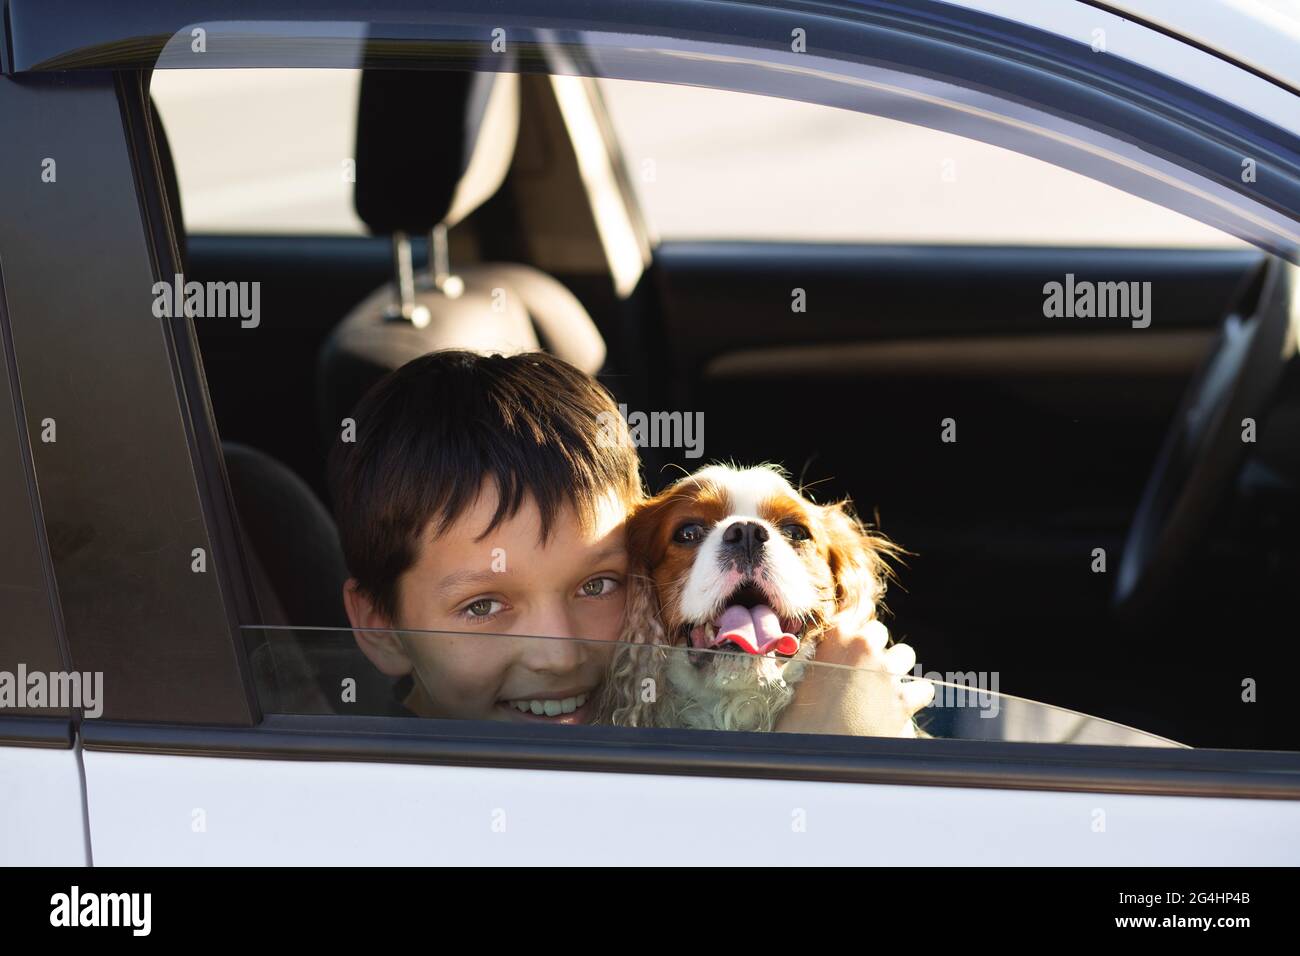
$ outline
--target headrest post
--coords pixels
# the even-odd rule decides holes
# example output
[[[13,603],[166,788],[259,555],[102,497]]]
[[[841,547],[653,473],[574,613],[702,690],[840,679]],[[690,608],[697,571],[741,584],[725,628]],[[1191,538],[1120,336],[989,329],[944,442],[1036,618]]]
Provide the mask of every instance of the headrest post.
[[[446,223],[439,223],[430,230],[429,239],[429,272],[433,288],[450,298],[456,299],[463,293],[464,285],[462,279],[450,273],[449,247]]]
[[[385,318],[391,321],[407,321],[417,328],[424,328],[429,324],[430,318],[429,310],[416,302],[412,251],[409,237],[404,231],[395,231],[392,235],[392,243],[398,300],[391,304],[385,312]]]

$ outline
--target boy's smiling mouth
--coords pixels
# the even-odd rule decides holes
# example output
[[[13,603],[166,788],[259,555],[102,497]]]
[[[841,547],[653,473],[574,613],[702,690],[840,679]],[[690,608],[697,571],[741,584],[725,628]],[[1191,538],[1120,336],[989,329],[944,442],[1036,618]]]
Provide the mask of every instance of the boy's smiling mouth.
[[[533,697],[510,699],[499,701],[497,706],[503,710],[510,719],[570,724],[587,722],[590,709],[589,702],[594,695],[592,690],[575,693],[567,693],[562,696]]]

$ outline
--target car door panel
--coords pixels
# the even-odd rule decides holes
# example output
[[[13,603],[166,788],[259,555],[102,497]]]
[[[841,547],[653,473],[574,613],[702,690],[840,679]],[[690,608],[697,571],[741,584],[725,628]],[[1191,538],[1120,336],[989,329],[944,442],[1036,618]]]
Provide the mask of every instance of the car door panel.
[[[287,761],[87,752],[86,761],[95,857],[99,865],[602,865],[852,865],[897,866],[951,863],[1046,865],[1138,865],[1158,858],[1167,865],[1286,864],[1300,856],[1300,802],[881,785],[825,782],[319,761]]]
[[[87,866],[91,863],[82,786],[79,752],[71,748],[17,747],[0,746],[0,866]]]

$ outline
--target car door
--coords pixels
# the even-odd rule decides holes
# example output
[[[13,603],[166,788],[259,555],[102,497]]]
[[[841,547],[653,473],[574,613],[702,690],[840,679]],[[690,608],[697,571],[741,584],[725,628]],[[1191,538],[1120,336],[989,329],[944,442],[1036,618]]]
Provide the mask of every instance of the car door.
[[[628,862],[916,862],[974,844],[985,862],[1294,861],[1296,824],[1299,769],[1293,755],[954,740],[866,740],[607,728],[519,728],[350,713],[277,714],[261,699],[245,636],[263,629],[239,541],[192,323],[183,316],[161,319],[150,310],[154,283],[174,274],[179,248],[163,192],[145,80],[136,63],[116,60],[130,44],[92,43],[75,72],[34,68],[60,64],[59,33],[36,6],[13,2],[11,49],[20,52],[0,86],[0,115],[13,138],[0,155],[0,183],[6,210],[0,240],[13,366],[21,382],[22,416],[71,668],[104,673],[103,715],[74,718],[84,771],[90,851],[95,863]],[[98,36],[171,37],[182,25],[152,6],[85,23]],[[434,37],[452,13],[432,6],[422,30]],[[58,442],[35,443],[46,418],[58,423]],[[45,159],[55,160],[57,181],[41,182]]]

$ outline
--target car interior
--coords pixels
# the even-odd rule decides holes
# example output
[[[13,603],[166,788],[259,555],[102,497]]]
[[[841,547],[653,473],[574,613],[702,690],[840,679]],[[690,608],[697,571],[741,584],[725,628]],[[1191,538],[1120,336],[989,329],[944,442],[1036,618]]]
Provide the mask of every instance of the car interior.
[[[158,110],[153,131],[187,279],[259,281],[263,319],[255,331],[219,321],[196,323],[210,405],[224,445],[226,476],[261,617],[249,624],[347,628],[340,594],[346,574],[323,481],[326,451],[352,406],[386,371],[436,349],[546,350],[597,376],[629,409],[701,411],[708,428],[702,461],[669,447],[640,449],[650,492],[708,461],[779,462],[820,502],[849,496],[862,516],[907,551],[887,600],[890,633],[913,646],[927,672],[998,671],[1003,692],[1112,720],[1196,746],[1292,749],[1296,743],[1278,696],[1242,708],[1243,681],[1262,680],[1292,654],[1287,596],[1297,570],[1297,406],[1293,376],[1281,376],[1269,391],[1258,441],[1225,458],[1219,500],[1206,501],[1196,534],[1156,554],[1161,586],[1137,601],[1116,601],[1116,580],[1144,492],[1197,383],[1211,366],[1227,316],[1253,316],[1275,291],[1267,255],[1254,250],[654,241],[644,227],[595,82],[583,81],[598,139],[575,136],[572,110],[547,74],[368,69],[363,75],[356,127],[355,206],[369,237],[185,234],[183,200]],[[1143,331],[1044,320],[1042,286],[1070,272],[1081,280],[1150,282],[1160,319]],[[286,707],[318,708],[340,674],[373,674],[340,644],[336,654],[310,656],[314,686],[286,692]],[[634,238],[632,264],[614,266],[602,217],[612,196]],[[613,180],[594,184],[584,150],[602,149]],[[269,667],[292,669],[302,649],[286,639]],[[792,288],[804,288],[817,308],[792,315]],[[954,421],[957,441],[943,441],[944,421]]]

